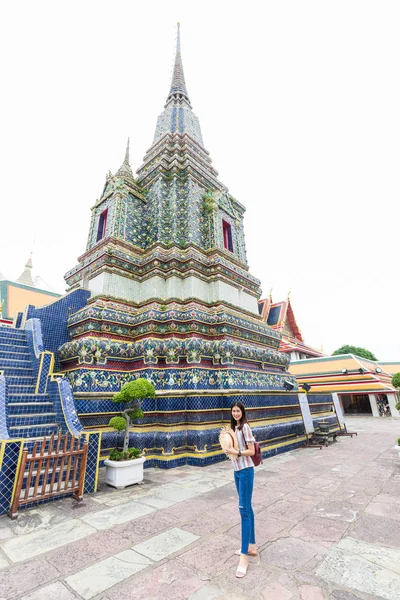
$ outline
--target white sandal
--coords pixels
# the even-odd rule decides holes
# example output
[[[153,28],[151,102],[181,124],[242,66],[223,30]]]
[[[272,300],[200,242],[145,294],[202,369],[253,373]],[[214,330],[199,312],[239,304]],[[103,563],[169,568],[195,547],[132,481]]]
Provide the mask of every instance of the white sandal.
[[[236,574],[235,574],[237,578],[243,578],[247,573],[247,568],[249,567],[244,567],[239,565],[236,570]]]

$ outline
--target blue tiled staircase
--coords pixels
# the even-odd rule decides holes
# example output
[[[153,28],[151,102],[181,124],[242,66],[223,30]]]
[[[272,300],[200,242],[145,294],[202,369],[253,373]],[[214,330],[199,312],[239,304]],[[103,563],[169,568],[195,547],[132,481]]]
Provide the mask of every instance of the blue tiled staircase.
[[[47,393],[41,394],[35,394],[36,379],[30,356],[26,334],[25,330],[0,327],[0,371],[4,371],[7,384],[7,399],[8,433],[11,438],[36,438],[50,435],[58,432],[57,416],[53,403]]]

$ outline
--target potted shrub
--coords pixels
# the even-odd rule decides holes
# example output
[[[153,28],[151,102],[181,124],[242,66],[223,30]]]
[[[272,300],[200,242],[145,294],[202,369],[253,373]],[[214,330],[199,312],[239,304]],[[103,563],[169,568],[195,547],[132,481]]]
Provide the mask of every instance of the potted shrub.
[[[118,432],[124,431],[123,447],[111,450],[109,459],[105,460],[106,472],[106,483],[118,489],[122,489],[129,485],[140,483],[143,479],[143,465],[145,458],[141,456],[141,451],[137,448],[129,448],[129,435],[132,422],[143,417],[143,412],[140,405],[143,399],[155,396],[155,389],[152,383],[143,378],[139,378],[124,385],[119,392],[114,395],[113,402],[124,404],[124,409],[122,415],[111,418],[108,425]]]

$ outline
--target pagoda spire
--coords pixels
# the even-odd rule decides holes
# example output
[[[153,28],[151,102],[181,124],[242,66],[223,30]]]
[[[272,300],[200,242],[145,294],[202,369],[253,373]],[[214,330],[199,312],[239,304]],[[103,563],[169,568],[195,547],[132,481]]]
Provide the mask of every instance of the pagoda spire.
[[[15,282],[32,287],[35,287],[34,284],[31,273],[32,267],[32,251],[30,255],[30,256],[25,266],[25,268],[23,272],[18,278]]]
[[[132,178],[133,180],[133,173],[131,167],[129,163],[129,147],[130,139],[128,138],[125,156],[123,163],[119,169],[116,174],[117,176],[128,177]]]
[[[128,165],[129,167],[129,147],[130,139],[128,136],[127,146],[125,156],[124,163]]]
[[[176,53],[171,85],[170,91],[167,100],[166,105],[172,100],[177,100],[181,99],[186,101],[191,108],[190,101],[187,90],[184,75],[181,55],[180,42],[180,25],[178,22],[177,27],[177,40]]]

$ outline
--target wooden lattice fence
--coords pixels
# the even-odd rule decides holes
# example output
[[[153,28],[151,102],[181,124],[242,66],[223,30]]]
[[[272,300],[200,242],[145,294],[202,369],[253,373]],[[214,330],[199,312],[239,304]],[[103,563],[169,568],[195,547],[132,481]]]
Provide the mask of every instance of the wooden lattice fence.
[[[15,519],[18,515],[19,506],[25,505],[71,494],[77,501],[82,500],[88,447],[87,441],[67,434],[63,435],[53,435],[49,438],[44,437],[42,441],[35,441],[31,453],[27,447],[23,451],[22,458],[17,477],[16,487],[9,513],[10,518]]]

